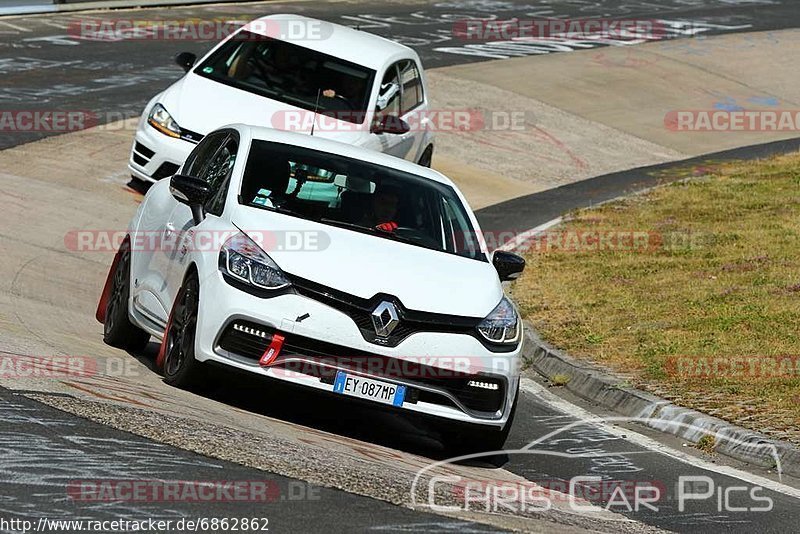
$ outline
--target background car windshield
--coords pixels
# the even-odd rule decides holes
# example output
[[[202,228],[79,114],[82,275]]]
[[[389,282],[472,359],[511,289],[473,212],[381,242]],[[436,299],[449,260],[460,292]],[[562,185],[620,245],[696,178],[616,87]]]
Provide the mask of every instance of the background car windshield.
[[[194,70],[195,74],[247,91],[311,111],[315,109],[319,94],[319,112],[353,123],[363,123],[375,71],[352,63],[287,42],[270,38],[246,31],[241,31],[217,50],[210,57]]]
[[[394,239],[431,249],[485,261],[466,210],[452,187],[419,176],[394,169],[337,155],[284,144],[255,140],[252,144],[245,170],[239,199],[242,204],[273,210],[390,239]]]

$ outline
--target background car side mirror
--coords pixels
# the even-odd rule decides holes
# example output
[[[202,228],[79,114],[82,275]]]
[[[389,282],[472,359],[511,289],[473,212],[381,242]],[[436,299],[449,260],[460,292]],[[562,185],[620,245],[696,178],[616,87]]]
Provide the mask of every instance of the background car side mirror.
[[[203,207],[209,197],[211,189],[208,183],[201,179],[191,176],[178,174],[173,176],[170,181],[170,191],[175,199],[191,208],[195,225],[203,221],[205,215]]]
[[[493,253],[492,261],[494,266],[498,272],[501,281],[508,281],[515,280],[524,270],[526,263],[525,259],[516,254],[504,251],[498,250]]]
[[[399,117],[392,115],[385,115],[380,120],[373,128],[373,133],[380,134],[384,133],[393,134],[403,134],[410,131],[410,127],[408,123]]]
[[[194,53],[188,52],[181,52],[175,56],[174,60],[177,65],[183,68],[184,72],[188,72],[194,65],[196,61],[197,57]]]

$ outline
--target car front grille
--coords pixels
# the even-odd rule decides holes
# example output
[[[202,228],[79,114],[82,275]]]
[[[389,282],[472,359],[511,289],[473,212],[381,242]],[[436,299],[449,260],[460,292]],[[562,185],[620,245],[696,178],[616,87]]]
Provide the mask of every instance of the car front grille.
[[[473,335],[482,319],[409,310],[394,296],[379,294],[369,299],[365,299],[339,291],[293,275],[288,275],[295,289],[302,295],[330,306],[348,315],[354,321],[365,341],[387,347],[395,347],[412,334],[423,332],[431,332]],[[383,301],[392,302],[397,310],[400,322],[389,336],[377,336],[372,321],[372,312]]]

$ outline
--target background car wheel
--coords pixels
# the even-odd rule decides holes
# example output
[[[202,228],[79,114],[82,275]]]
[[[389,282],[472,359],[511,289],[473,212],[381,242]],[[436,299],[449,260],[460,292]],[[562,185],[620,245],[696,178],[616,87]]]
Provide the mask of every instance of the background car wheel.
[[[187,277],[176,298],[172,311],[163,342],[165,354],[163,368],[165,380],[168,384],[182,388],[192,388],[201,384],[203,376],[203,365],[195,359],[195,346],[197,319],[199,307],[199,281],[196,273],[192,272]]]
[[[423,153],[418,162],[419,165],[430,168],[432,164],[432,160],[433,148],[432,146],[428,146]]]
[[[506,424],[501,430],[480,425],[473,425],[456,427],[450,431],[445,431],[442,441],[449,454],[456,456],[477,453],[498,451],[502,450],[512,427],[518,403],[518,393]]]
[[[122,244],[118,253],[119,257],[113,274],[112,283],[106,306],[104,320],[104,342],[112,346],[128,350],[137,351],[144,349],[149,341],[150,335],[131,322],[128,313],[128,305],[130,293],[130,261],[131,257],[130,242],[126,240]]]

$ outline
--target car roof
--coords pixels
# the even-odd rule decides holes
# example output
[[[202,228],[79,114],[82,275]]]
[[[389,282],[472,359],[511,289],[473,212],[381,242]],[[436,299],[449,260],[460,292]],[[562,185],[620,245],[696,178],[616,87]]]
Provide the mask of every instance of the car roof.
[[[269,24],[256,24],[261,21],[291,21],[310,22],[320,26],[313,29],[324,37],[317,40],[310,38],[291,41],[295,44],[377,70],[399,59],[410,57],[419,59],[417,55],[411,48],[374,34],[329,22],[293,14],[276,14],[259,18],[247,24],[244,28],[261,35],[273,36]]]
[[[456,185],[446,176],[432,169],[420,166],[401,158],[382,153],[378,151],[307,134],[280,130],[264,127],[241,124],[227,125],[221,129],[235,128],[241,132],[248,132],[253,140],[260,140],[281,143],[326,152],[391,168],[426,178],[457,189]]]

